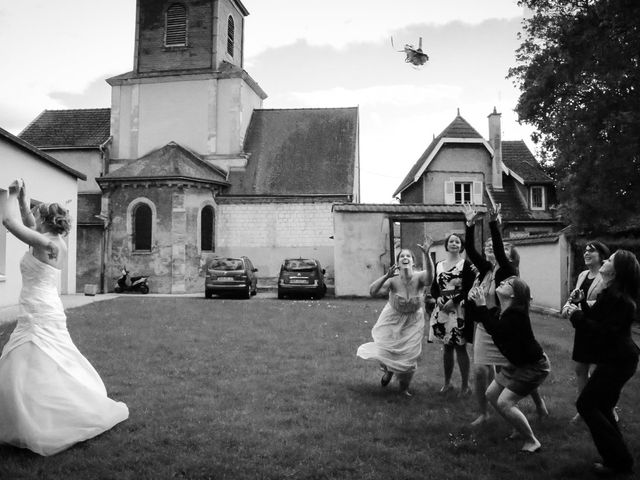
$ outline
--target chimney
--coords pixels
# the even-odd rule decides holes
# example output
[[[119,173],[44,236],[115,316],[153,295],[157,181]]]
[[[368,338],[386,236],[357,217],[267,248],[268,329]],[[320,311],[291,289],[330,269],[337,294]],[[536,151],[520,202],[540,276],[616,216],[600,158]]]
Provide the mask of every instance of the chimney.
[[[497,112],[495,106],[493,112],[488,116],[489,126],[489,142],[494,150],[494,155],[492,161],[492,185],[494,189],[502,190],[503,186],[502,181],[502,173],[503,169],[502,162],[501,122],[501,114]]]

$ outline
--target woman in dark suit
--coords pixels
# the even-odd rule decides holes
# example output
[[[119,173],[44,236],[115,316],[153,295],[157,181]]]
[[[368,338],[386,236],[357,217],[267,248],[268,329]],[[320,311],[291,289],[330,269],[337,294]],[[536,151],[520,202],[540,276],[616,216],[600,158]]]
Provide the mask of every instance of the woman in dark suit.
[[[594,463],[593,468],[598,475],[613,475],[632,472],[633,458],[623,438],[613,413],[624,385],[634,374],[637,368],[640,350],[631,338],[631,326],[636,317],[637,306],[636,302],[640,292],[640,266],[634,254],[625,250],[618,250],[599,268],[605,287],[591,307],[582,290],[574,291],[574,302],[579,302],[581,310],[576,310],[570,317],[571,322],[577,331],[581,331],[592,338],[596,367],[578,398],[576,405],[579,413],[589,428],[596,446],[602,458],[602,462]]]

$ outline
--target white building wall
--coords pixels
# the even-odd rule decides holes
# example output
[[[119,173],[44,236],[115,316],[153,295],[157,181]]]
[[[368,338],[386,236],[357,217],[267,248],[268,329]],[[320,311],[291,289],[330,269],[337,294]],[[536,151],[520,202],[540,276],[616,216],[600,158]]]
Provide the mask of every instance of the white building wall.
[[[276,278],[283,259],[291,257],[309,257],[318,259],[327,272],[328,282],[332,281],[334,274],[333,259],[333,231],[332,202],[304,203],[266,203],[226,204],[218,204],[216,214],[216,253],[223,256],[234,256],[247,255],[258,270],[258,276],[262,278]]]
[[[34,155],[25,151],[6,140],[0,138],[0,155],[2,167],[0,171],[0,198],[5,202],[7,186],[18,177],[23,178],[31,198],[41,202],[57,202],[69,210],[74,222],[77,215],[77,179]],[[22,257],[28,249],[27,245],[18,240],[3,228],[0,221],[0,257],[0,266],[3,270],[0,274],[0,307],[17,304],[20,290],[22,285],[19,264]],[[59,289],[64,294],[75,293],[76,251],[76,230],[74,225],[66,239],[68,248],[67,263],[61,274]]]

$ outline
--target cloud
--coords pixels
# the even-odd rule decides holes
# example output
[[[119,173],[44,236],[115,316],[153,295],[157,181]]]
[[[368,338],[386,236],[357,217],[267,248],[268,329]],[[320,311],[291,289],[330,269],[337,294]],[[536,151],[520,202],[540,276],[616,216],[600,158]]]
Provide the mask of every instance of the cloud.
[[[398,109],[409,108],[417,108],[435,103],[446,103],[458,98],[460,91],[459,87],[446,85],[430,85],[420,86],[408,84],[388,85],[374,86],[358,89],[350,89],[342,87],[335,87],[324,90],[288,92],[282,93],[270,99],[270,103],[280,108],[321,107],[345,107],[358,105],[367,108],[381,108],[388,107]]]
[[[304,37],[311,46],[330,46],[336,48],[344,48],[356,43],[387,41],[394,32],[416,24],[441,26],[456,20],[473,25],[492,19],[510,19],[522,16],[523,9],[518,6],[516,0],[492,0],[488,2],[480,2],[476,0],[450,0],[446,2],[437,2],[421,0],[409,0],[393,3],[381,0],[326,0],[322,2],[293,2],[289,0],[256,1],[247,6],[251,14],[246,21],[246,43],[245,52],[251,57],[267,49],[289,45]]]

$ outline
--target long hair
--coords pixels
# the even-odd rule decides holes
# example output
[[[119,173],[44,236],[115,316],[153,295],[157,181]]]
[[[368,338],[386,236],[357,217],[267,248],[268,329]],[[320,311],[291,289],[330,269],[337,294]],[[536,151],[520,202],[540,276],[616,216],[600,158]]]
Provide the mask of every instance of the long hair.
[[[615,272],[615,276],[609,288],[613,289],[614,291],[618,292],[632,300],[636,304],[640,295],[640,265],[635,255],[630,251],[622,249],[616,251],[613,260],[613,267]]]
[[[514,307],[518,307],[528,312],[530,307],[531,297],[530,289],[526,282],[519,277],[513,277],[512,287],[513,291],[513,300],[511,306]]]
[[[38,213],[42,223],[49,232],[60,235],[66,236],[69,232],[71,228],[71,219],[68,210],[64,208],[57,203],[40,203],[32,209]]]

